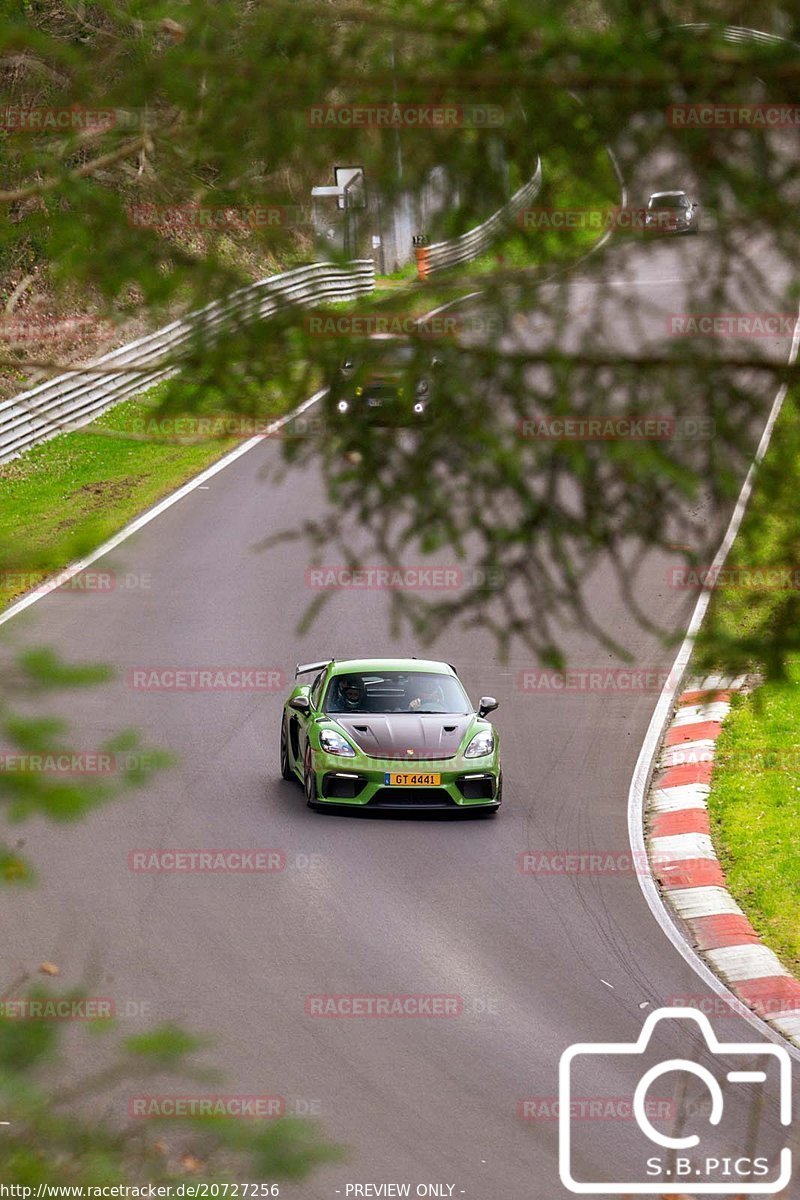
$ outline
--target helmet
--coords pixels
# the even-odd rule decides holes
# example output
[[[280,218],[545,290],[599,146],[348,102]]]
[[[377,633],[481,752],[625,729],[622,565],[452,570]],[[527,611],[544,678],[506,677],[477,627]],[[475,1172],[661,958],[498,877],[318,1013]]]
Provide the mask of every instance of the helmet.
[[[419,698],[423,703],[444,705],[444,694],[439,680],[433,676],[427,676],[423,675],[419,680],[418,689]]]
[[[351,677],[346,677],[339,681],[338,688],[338,694],[340,699],[347,708],[356,708],[362,703],[364,695],[364,690],[363,685],[360,679]]]

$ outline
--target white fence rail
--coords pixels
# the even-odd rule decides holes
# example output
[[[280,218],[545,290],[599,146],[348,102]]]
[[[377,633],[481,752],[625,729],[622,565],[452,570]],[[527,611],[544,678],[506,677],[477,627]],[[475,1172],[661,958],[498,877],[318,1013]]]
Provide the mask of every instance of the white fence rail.
[[[180,359],[196,337],[210,338],[223,327],[231,327],[274,315],[290,306],[316,302],[347,301],[372,292],[376,286],[373,260],[357,260],[341,267],[326,263],[317,263],[261,280],[135,341],[106,354],[90,363],[92,370],[77,368],[0,403],[0,463],[10,460],[37,443],[65,431],[81,427],[118,402],[136,394],[180,369]]]
[[[477,257],[487,249],[495,239],[511,227],[522,210],[538,195],[542,185],[542,170],[541,161],[538,157],[534,175],[504,205],[480,225],[455,238],[418,249],[417,254],[418,271],[420,278],[425,278],[430,273],[464,263]]]

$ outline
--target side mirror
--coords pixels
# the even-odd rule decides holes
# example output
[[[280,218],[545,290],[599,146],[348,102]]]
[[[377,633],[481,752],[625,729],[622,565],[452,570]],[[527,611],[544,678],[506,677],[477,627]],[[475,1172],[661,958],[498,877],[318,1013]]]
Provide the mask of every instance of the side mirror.
[[[496,698],[489,696],[482,696],[479,703],[478,715],[481,717],[485,717],[488,713],[497,709],[499,704],[498,700]]]
[[[308,714],[311,709],[311,705],[309,697],[306,695],[299,695],[292,698],[289,702],[289,707],[302,714]]]

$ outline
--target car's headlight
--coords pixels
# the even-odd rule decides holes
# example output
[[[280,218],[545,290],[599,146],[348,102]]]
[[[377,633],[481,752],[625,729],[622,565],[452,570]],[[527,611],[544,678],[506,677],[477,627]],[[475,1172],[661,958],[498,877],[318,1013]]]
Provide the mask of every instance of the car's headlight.
[[[492,729],[487,729],[479,732],[472,738],[465,752],[465,757],[472,758],[490,755],[494,750],[494,737]]]
[[[323,729],[320,733],[320,744],[322,749],[327,753],[344,756],[354,757],[356,752],[343,736],[334,730],[330,729]]]

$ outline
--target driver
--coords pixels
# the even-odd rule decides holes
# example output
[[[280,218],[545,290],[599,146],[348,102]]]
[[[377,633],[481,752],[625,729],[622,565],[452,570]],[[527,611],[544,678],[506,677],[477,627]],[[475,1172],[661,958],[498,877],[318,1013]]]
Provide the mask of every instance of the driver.
[[[364,688],[360,679],[350,677],[346,677],[338,682],[337,689],[338,706],[340,711],[355,711],[361,709],[364,698]]]
[[[425,711],[436,710],[442,711],[444,707],[444,698],[442,689],[439,683],[433,678],[423,678],[419,685],[419,694],[409,702],[409,711],[421,710]]]

